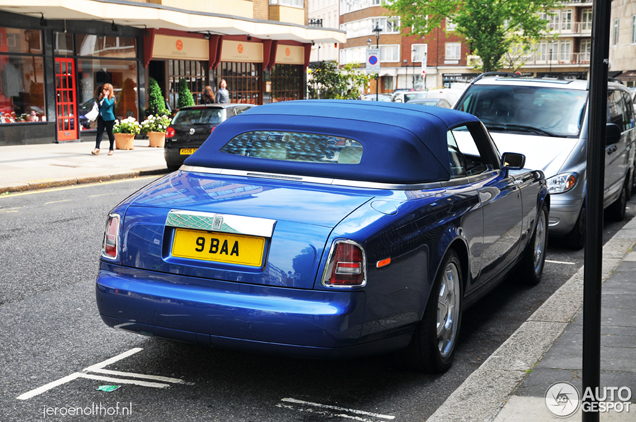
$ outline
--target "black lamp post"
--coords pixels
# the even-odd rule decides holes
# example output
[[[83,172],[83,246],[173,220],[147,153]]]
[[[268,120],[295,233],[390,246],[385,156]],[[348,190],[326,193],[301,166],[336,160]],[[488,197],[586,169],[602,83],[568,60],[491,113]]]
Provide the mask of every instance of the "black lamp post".
[[[379,23],[376,23],[376,27],[373,30],[376,36],[376,49],[378,49],[378,54],[380,53],[379,50],[379,42],[380,32],[383,30],[379,27]],[[376,82],[376,101],[379,101],[379,73],[375,76]]]

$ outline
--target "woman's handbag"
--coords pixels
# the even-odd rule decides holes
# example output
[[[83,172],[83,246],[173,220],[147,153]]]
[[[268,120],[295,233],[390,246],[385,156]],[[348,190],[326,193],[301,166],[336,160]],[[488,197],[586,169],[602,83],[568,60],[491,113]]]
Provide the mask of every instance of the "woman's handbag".
[[[97,103],[98,102],[95,102],[91,111],[88,112],[85,116],[88,120],[93,121],[95,121],[97,118],[99,114],[99,107]]]

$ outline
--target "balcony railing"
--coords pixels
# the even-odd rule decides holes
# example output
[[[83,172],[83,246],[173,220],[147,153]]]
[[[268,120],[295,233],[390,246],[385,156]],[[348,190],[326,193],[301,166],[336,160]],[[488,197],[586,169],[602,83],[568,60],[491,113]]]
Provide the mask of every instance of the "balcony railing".
[[[572,22],[570,23],[560,23],[548,24],[548,29],[558,34],[581,34],[585,35],[590,34],[591,36],[592,23],[582,22]]]
[[[571,65],[582,66],[589,65],[591,54],[590,52],[575,52],[577,53],[561,54],[553,54],[551,60],[547,54],[534,54],[525,58],[525,66],[573,66]]]
[[[571,0],[563,2],[563,4],[577,4],[592,5],[593,1],[594,0]]]

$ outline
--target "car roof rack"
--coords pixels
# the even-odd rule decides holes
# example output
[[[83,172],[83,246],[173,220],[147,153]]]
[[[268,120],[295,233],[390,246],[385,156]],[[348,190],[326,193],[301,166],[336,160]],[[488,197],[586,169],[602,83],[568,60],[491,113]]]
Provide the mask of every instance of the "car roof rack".
[[[506,77],[519,78],[521,74],[510,72],[493,71],[491,72],[486,72],[481,74],[470,83],[474,83],[487,76],[501,76]]]

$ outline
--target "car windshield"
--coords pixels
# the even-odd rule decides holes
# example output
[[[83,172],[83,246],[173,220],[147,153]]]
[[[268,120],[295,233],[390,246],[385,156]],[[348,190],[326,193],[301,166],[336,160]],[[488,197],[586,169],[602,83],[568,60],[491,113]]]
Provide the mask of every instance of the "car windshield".
[[[405,103],[410,101],[422,99],[427,98],[428,93],[426,92],[416,92],[412,93],[405,93],[404,96],[404,101]]]
[[[182,125],[205,124],[217,124],[222,122],[223,113],[223,109],[219,108],[199,108],[195,109],[180,110],[172,120],[172,125]]]
[[[467,111],[482,120],[489,130],[511,131],[557,137],[578,137],[581,128],[587,97],[587,91],[579,90],[533,86],[487,85],[474,85],[469,90],[458,110]]]
[[[359,142],[342,137],[318,134],[291,132],[265,131],[254,131],[244,133],[233,138],[222,148],[220,152],[237,155],[277,160],[313,163],[351,164],[359,164],[361,159],[363,148]]]

